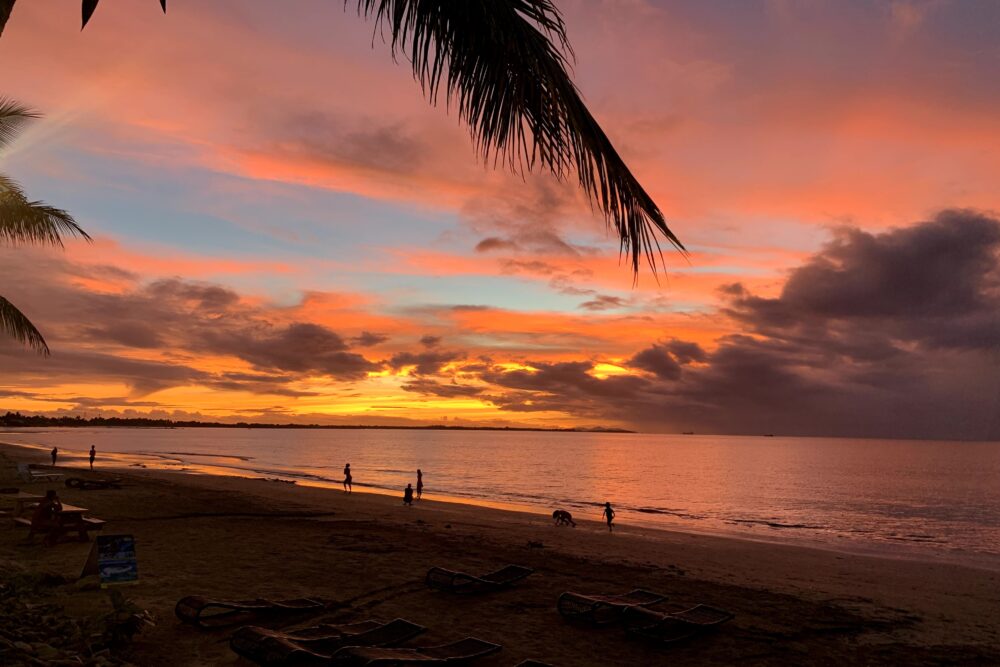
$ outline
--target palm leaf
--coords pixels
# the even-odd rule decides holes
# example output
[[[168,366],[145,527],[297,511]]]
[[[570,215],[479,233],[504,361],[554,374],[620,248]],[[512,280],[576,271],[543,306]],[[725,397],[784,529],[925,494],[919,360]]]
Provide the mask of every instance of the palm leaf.
[[[0,0],[0,36],[2,36],[4,28],[9,18],[16,0]]]
[[[99,3],[99,0],[82,0],[81,8],[82,22],[81,30],[85,27],[91,18]],[[0,0],[0,34],[1,36],[11,13],[16,0]],[[166,4],[167,0],[160,0],[161,7],[164,13],[166,12]]]
[[[684,246],[668,226],[660,209],[634,176],[583,101],[567,71],[567,57],[571,55],[562,18],[551,0],[357,0],[358,13],[375,21],[377,33],[388,34],[393,54],[404,54],[411,62],[413,73],[434,105],[442,89],[447,102],[456,104],[460,118],[470,127],[476,147],[486,160],[499,160],[515,169],[520,165],[547,168],[561,178],[574,171],[581,185],[620,236],[621,250],[630,257],[633,270],[637,275],[641,255],[645,255],[655,273],[660,235],[684,253]]]
[[[85,28],[97,7],[99,3],[99,0],[82,0],[81,13],[82,11],[82,21],[81,30]],[[166,13],[166,4],[167,0],[160,0],[160,4],[163,12]]]
[[[79,236],[90,241],[89,235],[80,227],[69,213],[39,201],[29,201],[18,184],[0,173],[0,242],[12,245],[25,244],[32,244],[63,246],[62,235]]]
[[[0,331],[12,337],[45,356],[49,356],[50,351],[42,335],[26,316],[5,298],[0,295]]]
[[[4,97],[0,97],[0,149],[6,147],[17,135],[27,121],[40,117],[38,113],[15,101]]]

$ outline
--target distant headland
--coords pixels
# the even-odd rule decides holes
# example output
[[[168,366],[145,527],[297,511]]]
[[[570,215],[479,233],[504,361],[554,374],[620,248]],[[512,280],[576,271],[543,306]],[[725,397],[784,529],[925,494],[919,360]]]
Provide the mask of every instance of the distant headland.
[[[101,417],[84,418],[80,416],[49,417],[8,412],[0,417],[0,427],[117,427],[140,428],[239,428],[262,429],[377,429],[402,430],[506,431],[613,433],[637,433],[626,429],[603,427],[543,428],[541,427],[436,425],[349,425],[297,424],[291,423],[279,424],[248,422],[239,422],[233,423],[141,418]]]

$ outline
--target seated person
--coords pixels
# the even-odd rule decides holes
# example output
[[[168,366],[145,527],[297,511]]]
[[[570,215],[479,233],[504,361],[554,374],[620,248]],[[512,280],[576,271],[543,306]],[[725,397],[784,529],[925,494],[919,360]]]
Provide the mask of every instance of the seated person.
[[[58,519],[58,515],[62,510],[62,505],[55,490],[47,490],[45,498],[35,509],[32,519],[31,532],[48,532],[44,542],[51,544],[55,542],[58,537],[60,526]]]
[[[552,515],[555,521],[555,525],[571,525],[575,528],[576,524],[572,517],[571,513],[567,511],[556,509]]]

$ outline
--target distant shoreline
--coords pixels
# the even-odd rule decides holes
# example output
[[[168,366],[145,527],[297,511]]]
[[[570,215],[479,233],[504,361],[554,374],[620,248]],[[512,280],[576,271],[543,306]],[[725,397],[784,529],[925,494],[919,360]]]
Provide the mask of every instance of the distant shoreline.
[[[369,425],[275,424],[248,422],[226,423],[222,422],[178,421],[162,419],[134,418],[111,418],[97,417],[86,419],[78,417],[51,417],[23,415],[9,412],[0,417],[0,428],[75,427],[164,428],[235,428],[258,429],[333,429],[344,430],[367,429],[402,430],[502,431],[533,432],[608,433],[634,434],[639,432],[625,429],[596,427],[592,428],[557,428],[498,426],[418,425]]]

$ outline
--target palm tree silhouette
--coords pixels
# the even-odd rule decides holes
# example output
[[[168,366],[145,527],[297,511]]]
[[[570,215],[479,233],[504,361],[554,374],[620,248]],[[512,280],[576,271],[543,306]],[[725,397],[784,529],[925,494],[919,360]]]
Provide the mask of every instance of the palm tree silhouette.
[[[29,200],[22,189],[15,181],[0,172],[0,243],[16,246],[24,244],[53,245],[61,247],[63,234],[78,235],[91,240],[67,212],[38,201]],[[42,335],[26,316],[7,299],[0,295],[0,332],[12,337],[44,355],[49,355],[49,349]],[[39,117],[37,113],[16,102],[0,97],[0,151],[8,145],[27,121]]]
[[[430,102],[436,105],[442,90],[447,103],[456,105],[460,119],[468,125],[477,150],[485,161],[519,170],[547,169],[561,179],[575,173],[580,185],[620,237],[620,251],[629,257],[636,279],[643,255],[654,273],[663,259],[659,241],[661,236],[682,253],[687,251],[667,224],[660,209],[632,173],[582,99],[567,70],[573,55],[561,14],[551,0],[356,0],[358,14],[375,22],[375,31],[389,41],[393,56],[402,55],[411,62],[413,74]],[[82,24],[86,27],[100,0],[82,0]],[[16,1],[0,0],[0,35]],[[159,1],[166,13],[166,0]]]

